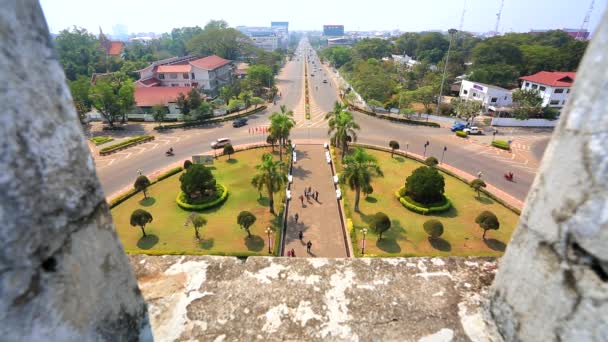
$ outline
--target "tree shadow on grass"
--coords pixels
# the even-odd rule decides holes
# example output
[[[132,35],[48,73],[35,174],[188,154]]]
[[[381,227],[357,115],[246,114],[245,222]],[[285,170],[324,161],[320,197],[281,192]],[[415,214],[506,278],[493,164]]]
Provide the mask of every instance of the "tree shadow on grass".
[[[451,251],[451,244],[446,240],[442,238],[428,238],[428,240],[432,247],[436,249],[444,252],[448,252]]]
[[[448,211],[440,213],[428,215],[429,216],[435,216],[442,217],[453,218],[458,216],[458,210],[454,207],[454,203],[452,203],[452,205]]]
[[[495,251],[504,252],[506,248],[506,244],[501,241],[494,239],[485,239],[484,242],[489,248]]]
[[[147,207],[154,205],[156,201],[156,199],[152,197],[148,197],[144,199],[141,199],[139,202],[140,205]]]
[[[260,236],[256,235],[251,235],[251,237],[245,237],[245,244],[248,250],[258,252],[263,250],[264,246],[264,241]]]
[[[369,203],[377,203],[378,201],[375,197],[371,196],[367,196],[366,198],[365,196],[365,201]]]
[[[200,248],[207,250],[210,250],[214,245],[214,238],[206,239],[202,238],[204,239],[199,240],[199,244]]]
[[[238,163],[238,160],[233,158],[232,158],[228,160],[226,160],[226,163],[230,164],[234,164]]]
[[[148,234],[144,237],[142,237],[138,240],[137,245],[138,248],[145,250],[151,249],[153,247],[158,243],[159,239],[156,235],[152,234]]]
[[[396,161],[401,162],[399,163],[405,162],[405,158],[403,157],[398,156],[394,158]]]
[[[258,203],[259,204],[264,207],[268,207],[269,205],[269,198],[264,196],[265,197],[258,197],[257,201]]]
[[[401,252],[401,248],[395,239],[383,237],[382,239],[376,241],[376,246],[380,249],[388,253],[399,253]]]
[[[483,204],[488,204],[486,205],[492,204],[495,202],[491,199],[487,197],[477,197],[477,196],[475,197],[477,201]]]

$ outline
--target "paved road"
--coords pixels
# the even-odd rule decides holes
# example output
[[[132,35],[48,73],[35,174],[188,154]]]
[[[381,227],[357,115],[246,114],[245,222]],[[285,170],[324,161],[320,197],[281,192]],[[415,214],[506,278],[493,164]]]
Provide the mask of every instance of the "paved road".
[[[289,201],[289,215],[285,241],[284,255],[287,255],[287,251],[294,249],[296,257],[347,257],[347,246],[343,236],[343,232],[330,165],[325,162],[325,150],[322,145],[298,145],[296,149],[297,155],[297,162],[293,167],[292,200]],[[299,198],[303,194],[306,187],[312,187],[313,191],[319,191],[318,200],[304,198],[303,204]],[[305,243],[311,241],[313,245],[310,253],[307,253]],[[300,242],[298,235],[301,230],[304,237]],[[294,216],[297,212],[299,220],[295,223]]]
[[[253,135],[249,133],[249,127],[268,126],[268,114],[278,110],[279,105],[284,104],[295,112],[297,126],[292,133],[292,140],[318,140],[327,138],[327,122],[321,117],[333,108],[333,103],[338,99],[335,81],[331,77],[333,72],[323,65],[319,72],[317,59],[311,58],[308,70],[314,72],[315,76],[309,78],[311,98],[311,121],[304,120],[303,75],[305,58],[297,57],[285,65],[277,78],[277,85],[282,95],[276,106],[271,104],[270,108],[251,117],[248,126],[233,129],[230,122],[212,125],[202,128],[174,130],[157,134],[157,141],[126,150],[122,153],[102,158],[96,157],[97,171],[107,196],[131,186],[140,168],[144,174],[149,174],[179,160],[187,159],[192,155],[210,151],[209,143],[217,138],[230,137],[235,145],[266,141],[263,134]],[[537,160],[549,135],[545,132],[531,132],[520,130],[515,131],[501,130],[501,134],[513,135],[514,145],[513,153],[501,151],[476,142],[472,138],[470,143],[456,137],[446,128],[432,128],[412,126],[388,122],[355,112],[354,116],[362,128],[359,134],[359,142],[386,146],[391,139],[399,141],[403,150],[407,150],[424,155],[424,142],[431,142],[426,154],[440,158],[444,147],[448,147],[443,161],[471,174],[482,171],[487,182],[522,200],[524,199],[532,183],[538,164]],[[515,173],[515,182],[508,182],[502,177],[507,170]],[[165,157],[164,152],[169,146],[173,147],[176,153],[175,157]],[[325,78],[329,83],[322,83]]]

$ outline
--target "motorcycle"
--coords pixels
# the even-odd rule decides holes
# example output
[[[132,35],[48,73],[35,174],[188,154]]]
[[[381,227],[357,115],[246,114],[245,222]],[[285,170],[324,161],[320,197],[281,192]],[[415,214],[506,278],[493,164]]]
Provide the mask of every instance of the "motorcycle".
[[[513,173],[511,172],[506,173],[504,175],[505,179],[510,180],[508,181],[513,181],[514,177]]]
[[[169,150],[165,152],[166,156],[174,156],[174,153],[172,148],[169,149]]]

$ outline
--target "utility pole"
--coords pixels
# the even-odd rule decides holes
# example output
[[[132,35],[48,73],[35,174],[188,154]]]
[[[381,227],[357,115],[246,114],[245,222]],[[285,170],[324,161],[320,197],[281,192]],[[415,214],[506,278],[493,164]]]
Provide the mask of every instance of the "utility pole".
[[[436,113],[439,114],[440,106],[442,98],[443,88],[445,80],[449,58],[449,54],[450,52],[453,39],[455,33],[458,32],[456,29],[449,29],[448,31],[450,38],[448,49],[446,56],[446,59],[441,83],[439,96],[437,102],[437,104]],[[428,120],[428,114],[427,116],[427,122]]]
[[[575,39],[578,40],[585,40],[585,36],[581,37],[581,33],[588,30],[589,23],[590,19],[594,6],[594,4],[595,0],[592,0],[589,8],[585,16],[582,24],[579,30],[576,35]]]
[[[461,17],[459,28],[460,33],[463,29],[464,17],[465,17],[466,9],[466,0],[464,2],[464,3],[462,12]]]

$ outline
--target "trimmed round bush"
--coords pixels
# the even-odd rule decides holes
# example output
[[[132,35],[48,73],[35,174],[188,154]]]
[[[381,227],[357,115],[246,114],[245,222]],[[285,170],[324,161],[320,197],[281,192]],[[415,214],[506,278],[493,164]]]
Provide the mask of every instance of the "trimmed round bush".
[[[438,220],[434,219],[432,219],[425,222],[424,221],[423,227],[425,231],[429,236],[430,238],[435,239],[439,237],[443,234],[444,230],[443,224]]]
[[[193,163],[189,160],[185,160],[183,165],[183,169],[188,169]]]
[[[400,202],[404,207],[411,211],[424,215],[431,213],[439,213],[444,212],[450,209],[452,205],[448,197],[444,195],[442,201],[444,202],[438,204],[434,204],[430,206],[426,206],[422,204],[418,203],[414,201],[409,197],[405,194],[406,190],[404,186],[395,192],[395,196]]]
[[[495,140],[490,144],[495,147],[506,150],[510,150],[510,146],[508,142],[503,140]]]
[[[406,182],[407,195],[411,197],[413,200],[426,206],[433,204],[442,200],[445,186],[444,177],[433,167],[422,166],[413,171],[411,175],[407,177]]]
[[[222,192],[220,196],[215,199],[205,203],[197,204],[191,204],[187,203],[187,199],[186,194],[181,190],[177,197],[176,201],[179,207],[185,210],[192,211],[199,211],[214,207],[226,201],[228,194],[228,188],[221,184],[217,184],[217,192]]]
[[[427,158],[426,158],[424,162],[424,164],[430,167],[433,167],[439,164],[439,162],[436,157],[431,156]]]
[[[467,138],[468,136],[468,134],[466,132],[462,131],[456,131],[456,136],[464,138]]]

